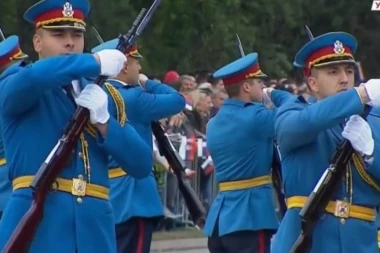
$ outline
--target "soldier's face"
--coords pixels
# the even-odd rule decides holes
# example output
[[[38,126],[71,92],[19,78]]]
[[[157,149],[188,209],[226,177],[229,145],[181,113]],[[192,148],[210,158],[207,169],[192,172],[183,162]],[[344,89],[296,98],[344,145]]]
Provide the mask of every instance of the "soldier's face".
[[[138,84],[139,82],[139,76],[141,68],[140,62],[139,59],[134,58],[132,57],[128,57],[127,64],[126,63],[127,75],[127,83],[130,84]]]
[[[76,53],[82,53],[84,49],[84,32],[79,30],[71,29],[39,29],[36,33],[33,38],[34,49],[38,53],[40,58],[44,58],[59,55],[71,54]]]
[[[262,80],[260,79],[258,79],[254,78],[256,79],[251,79],[249,83],[250,84],[249,87],[248,91],[249,95],[251,101],[256,102],[261,102],[263,98],[262,87],[264,87],[264,84]]]
[[[318,99],[322,99],[337,93],[354,87],[354,68],[352,64],[335,64],[330,66],[320,67],[316,69],[312,69],[311,75],[308,79],[308,83],[310,88],[315,94]]]

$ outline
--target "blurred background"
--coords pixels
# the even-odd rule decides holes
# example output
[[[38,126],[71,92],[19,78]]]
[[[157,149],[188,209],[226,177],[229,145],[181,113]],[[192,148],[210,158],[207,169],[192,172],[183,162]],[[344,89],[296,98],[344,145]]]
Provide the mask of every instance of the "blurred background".
[[[261,68],[268,76],[265,86],[285,90],[308,99],[309,93],[302,77],[302,71],[295,69],[292,65],[295,54],[309,40],[303,26],[308,25],[315,37],[327,32],[338,31],[345,31],[355,36],[359,43],[356,59],[360,63],[364,78],[378,78],[380,74],[380,47],[377,46],[380,40],[380,12],[371,12],[372,0],[243,0],[163,0],[147,28],[138,40],[139,52],[145,57],[142,61],[142,72],[152,78],[173,86],[186,97],[187,105],[184,112],[162,121],[170,138],[189,168],[188,177],[207,210],[217,192],[212,161],[206,147],[205,129],[208,120],[214,116],[227,96],[222,81],[212,78],[212,72],[224,65],[240,57],[235,34],[239,34],[245,53],[258,52]],[[166,217],[155,236],[151,252],[160,252],[157,240],[171,240],[181,238],[203,237],[200,232],[192,229],[192,224],[178,190],[177,182],[168,165],[156,151],[155,158],[157,162],[155,168],[159,190],[164,204]],[[120,33],[126,33],[142,7],[148,8],[153,0],[90,0],[92,6],[90,14],[87,20],[86,51],[99,44],[90,27],[95,27],[104,40],[114,39]],[[0,0],[0,25],[6,37],[12,34],[19,35],[22,49],[36,60],[31,41],[35,28],[23,20],[23,12],[37,0]],[[200,241],[188,241],[189,245],[199,245],[195,249],[189,246],[195,252],[206,252],[205,238]],[[174,241],[169,241],[166,248],[175,247]],[[181,240],[178,247],[185,247],[186,241]]]
[[[337,0],[331,1],[321,0],[187,0],[162,0],[161,4],[148,27],[138,42],[141,52],[144,56],[143,72],[161,79],[167,70],[175,70],[180,73],[193,75],[201,71],[212,71],[240,56],[236,44],[235,32],[239,34],[246,53],[257,50],[262,68],[271,78],[299,78],[299,74],[292,66],[294,55],[308,39],[303,26],[308,25],[315,36],[332,31],[344,31],[353,34],[359,41],[357,60],[362,63],[365,76],[377,77],[380,73],[380,47],[376,46],[380,38],[380,12],[371,12],[372,0]],[[105,40],[111,39],[128,30],[133,20],[142,7],[149,7],[152,0],[90,0],[92,6],[88,20],[88,28],[93,25]],[[0,0],[0,24],[5,34],[20,34],[22,47],[28,54],[35,56],[30,43],[35,28],[23,20],[23,12],[37,0]],[[87,50],[96,45],[97,41],[89,28],[87,38]]]

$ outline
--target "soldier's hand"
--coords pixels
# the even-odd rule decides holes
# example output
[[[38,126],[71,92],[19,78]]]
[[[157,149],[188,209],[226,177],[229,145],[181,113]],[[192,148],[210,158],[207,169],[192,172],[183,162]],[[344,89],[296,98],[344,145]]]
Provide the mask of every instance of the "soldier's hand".
[[[271,92],[275,89],[271,88],[264,88],[263,91],[263,102],[266,107],[270,108],[274,107],[274,105],[270,98],[271,94]]]
[[[145,87],[145,84],[148,79],[148,77],[144,74],[140,73],[139,76],[139,82],[142,87]]]
[[[88,109],[90,112],[90,120],[92,124],[104,124],[109,121],[110,116],[108,110],[108,97],[104,90],[99,86],[95,84],[87,84],[82,91],[75,99],[75,101],[78,105]]]
[[[367,104],[372,105],[370,106],[380,107],[380,79],[371,79],[365,83],[362,83],[359,88],[357,88],[362,101]],[[365,92],[364,93],[359,89],[361,89],[365,88]]]
[[[96,58],[101,67],[101,75],[104,75],[112,78],[117,76],[124,67],[126,62],[127,62],[127,58],[123,53],[118,50],[114,49],[106,49],[98,52],[94,54],[95,60]]]
[[[372,132],[370,127],[368,123],[361,117],[357,115],[353,115],[355,116],[351,116],[344,129],[342,133],[342,136],[351,142],[353,148],[357,151],[363,155],[370,156],[373,154],[374,148],[374,140],[372,136]]]

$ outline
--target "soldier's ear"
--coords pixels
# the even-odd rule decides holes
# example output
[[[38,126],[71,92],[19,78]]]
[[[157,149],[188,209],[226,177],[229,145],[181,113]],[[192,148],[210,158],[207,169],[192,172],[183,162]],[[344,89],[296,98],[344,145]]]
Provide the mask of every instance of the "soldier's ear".
[[[126,61],[124,64],[124,67],[122,71],[124,74],[127,74],[128,70],[127,72],[128,64]]]
[[[35,35],[34,33],[33,39],[33,43],[34,49],[37,54],[41,54],[40,53],[42,49],[42,45],[41,36],[38,32]]]
[[[248,80],[244,81],[241,85],[241,89],[242,88],[244,92],[249,93],[251,84],[250,84]]]
[[[307,79],[307,85],[311,92],[317,92],[319,91],[319,87],[317,86],[316,79],[314,76],[309,76]]]
[[[312,68],[310,72],[310,74],[307,78],[307,85],[308,87],[311,92],[318,92],[319,90],[319,88],[317,84],[317,79],[319,74],[319,70],[315,68]]]

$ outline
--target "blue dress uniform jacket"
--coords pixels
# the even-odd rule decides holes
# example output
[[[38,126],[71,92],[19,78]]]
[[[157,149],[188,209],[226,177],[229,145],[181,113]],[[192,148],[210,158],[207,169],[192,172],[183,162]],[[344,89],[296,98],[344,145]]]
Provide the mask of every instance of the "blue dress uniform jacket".
[[[277,109],[268,110],[262,103],[245,103],[241,100],[227,99],[218,112],[208,123],[206,132],[207,140],[207,145],[215,166],[217,183],[234,181],[269,176],[273,154],[274,121]],[[241,190],[220,191],[213,202],[209,211],[205,225],[204,232],[207,236],[211,236],[218,221],[219,237],[233,232],[247,230],[277,229],[279,224],[276,216],[273,195],[272,186],[270,182],[260,186]],[[292,94],[282,91],[273,91],[270,98],[276,106],[280,106],[292,98]]]
[[[28,58],[28,56],[22,52],[19,46],[19,39],[17,35],[13,35],[8,37],[4,40],[0,42],[0,73],[4,73],[3,71],[5,68],[5,71],[15,66],[19,66],[22,60]],[[3,142],[1,131],[2,127],[0,122],[0,216],[3,211],[8,200],[12,192],[12,187],[8,177],[8,169],[6,164],[4,147]],[[10,63],[12,65],[9,67]],[[0,84],[1,86],[1,79]]]
[[[9,199],[12,192],[12,188],[11,183],[9,179],[9,173],[5,158],[5,153],[3,141],[3,136],[1,132],[0,135],[0,214],[4,209]],[[0,132],[2,128],[0,121]],[[1,79],[0,81],[0,86],[1,84]]]
[[[373,157],[374,158],[372,163],[371,164],[367,166],[367,170],[372,177],[378,181],[376,182],[380,182],[380,173],[379,175],[380,167],[380,133],[378,130],[380,126],[380,108],[376,107],[375,107],[373,108],[372,108],[370,113],[367,118],[367,121],[371,128],[373,137],[375,143],[375,147]]]
[[[375,145],[375,147],[373,157],[374,159],[371,164],[367,166],[367,170],[370,175],[378,182],[380,182],[380,176],[378,172],[380,165],[380,134],[377,130],[380,126],[380,108],[372,108],[371,112],[370,113],[367,118],[367,122],[368,122],[372,130],[372,134],[374,139]],[[377,239],[379,250],[380,248],[380,219],[379,215],[377,215],[377,219],[376,219],[378,231],[377,235]],[[377,209],[377,214],[380,214],[379,213],[379,206]]]
[[[116,87],[121,94],[126,104],[126,112],[130,123],[136,130],[152,150],[152,137],[151,122],[162,119],[181,112],[185,106],[185,100],[183,96],[175,90],[164,84],[149,80],[145,83],[145,90],[138,85],[130,86],[124,84],[116,80],[109,80],[110,83]],[[163,216],[163,211],[162,202],[159,196],[155,177],[152,171],[149,177],[142,179],[136,179],[128,175],[124,175],[114,178],[110,172],[111,182],[111,203],[114,208],[115,220],[117,224],[128,220],[133,217],[145,217],[149,218],[154,217]],[[109,167],[114,168],[120,167],[119,163],[112,161]]]
[[[3,211],[10,196],[12,192],[11,182],[10,181],[8,177],[8,171],[5,159],[4,147],[3,143],[2,134],[0,137],[0,213]],[[0,130],[1,128],[1,122],[0,124]]]
[[[307,196],[311,193],[325,170],[329,166],[329,162],[336,148],[342,141],[341,133],[343,128],[340,124],[353,115],[362,113],[363,107],[362,103],[356,91],[352,89],[334,95],[310,105],[301,97],[294,103],[289,103],[280,108],[277,114],[276,125],[276,134],[282,157],[282,169],[285,193],[290,207],[289,198],[296,196]],[[337,253],[378,252],[376,238],[377,225],[375,221],[370,221],[354,218],[341,219],[330,213],[326,213],[320,219],[313,234],[313,246],[310,253]],[[300,208],[289,208],[274,239],[272,253],[283,253],[288,252],[297,238],[300,232],[301,221],[299,216]],[[380,192],[363,180],[352,162],[351,169],[353,189],[352,204],[368,208],[371,212],[380,202]],[[332,196],[332,201],[342,200],[348,197],[346,180],[343,180],[339,191]],[[380,172],[380,167],[373,167],[367,171],[372,175],[377,175],[377,180]],[[375,138],[379,137],[374,130]],[[379,159],[378,154],[374,159]]]
[[[85,141],[79,142],[73,152],[72,157],[59,175],[58,186],[63,188],[66,183],[69,192],[53,191],[47,196],[44,208],[44,217],[37,231],[29,252],[91,252],[116,252],[113,209],[108,199],[109,180],[108,175],[108,156],[112,155],[127,171],[130,175],[140,178],[148,176],[152,166],[150,149],[128,122],[123,128],[111,115],[109,122],[108,131],[106,137],[101,137],[89,125],[84,132]],[[29,187],[31,179],[57,142],[61,135],[64,128],[76,109],[76,105],[63,90],[63,86],[71,85],[72,80],[100,75],[100,66],[91,54],[76,54],[68,56],[59,56],[41,60],[6,77],[2,82],[0,96],[1,115],[7,159],[14,191],[4,213],[3,220],[0,226],[0,248],[3,248],[18,223],[30,206],[32,199],[32,193]],[[87,196],[79,197],[71,195],[72,178],[87,180]],[[90,171],[85,171],[83,156],[88,158],[90,166]],[[114,114],[115,108],[110,108],[110,115]],[[82,148],[87,141],[88,149]],[[87,157],[82,150],[87,150]]]

